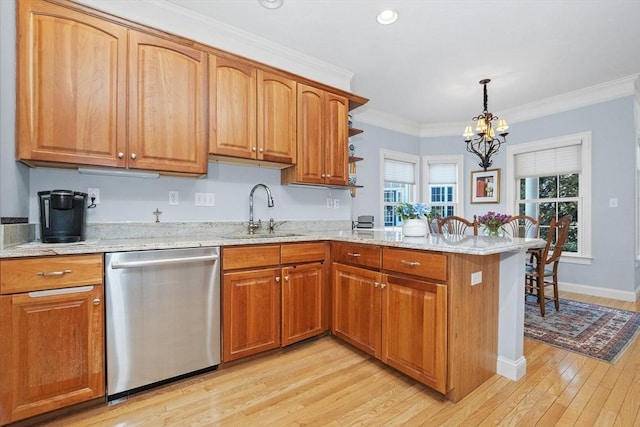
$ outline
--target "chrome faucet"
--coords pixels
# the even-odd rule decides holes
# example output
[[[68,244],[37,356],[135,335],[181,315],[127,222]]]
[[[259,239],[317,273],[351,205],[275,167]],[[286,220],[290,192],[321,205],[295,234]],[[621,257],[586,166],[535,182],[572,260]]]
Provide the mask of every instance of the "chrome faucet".
[[[250,234],[253,234],[255,230],[261,228],[261,222],[259,219],[258,223],[254,223],[253,216],[253,195],[255,191],[258,187],[262,187],[266,190],[267,194],[267,207],[274,207],[274,201],[269,187],[264,184],[258,183],[251,189],[249,199],[249,219],[248,230]],[[270,221],[270,229],[272,232],[272,225],[273,221]]]

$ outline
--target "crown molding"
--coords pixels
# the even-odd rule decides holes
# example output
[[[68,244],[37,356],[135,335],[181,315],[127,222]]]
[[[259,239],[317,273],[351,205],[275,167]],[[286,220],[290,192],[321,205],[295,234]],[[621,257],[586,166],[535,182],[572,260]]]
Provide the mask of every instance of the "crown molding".
[[[207,16],[201,15],[167,0],[116,1],[110,0],[75,0],[79,3],[146,25],[168,32],[278,68],[349,92],[354,72],[333,65],[313,57],[283,46]]]
[[[636,74],[611,81],[530,103],[514,108],[500,111],[498,115],[507,118],[511,124],[588,106],[627,96],[633,96],[636,90],[640,95],[640,75]],[[356,115],[358,120],[369,124],[420,137],[431,137],[461,135],[467,121],[441,123],[421,124],[414,122],[389,114],[372,109],[368,109],[361,114]]]

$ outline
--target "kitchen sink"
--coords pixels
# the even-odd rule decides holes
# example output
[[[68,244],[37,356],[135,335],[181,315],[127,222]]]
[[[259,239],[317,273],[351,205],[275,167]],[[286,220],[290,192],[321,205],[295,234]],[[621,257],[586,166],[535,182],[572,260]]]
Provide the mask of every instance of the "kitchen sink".
[[[228,236],[233,239],[272,239],[301,236],[300,234],[290,233],[258,233],[254,234],[245,233],[241,234],[237,234]]]

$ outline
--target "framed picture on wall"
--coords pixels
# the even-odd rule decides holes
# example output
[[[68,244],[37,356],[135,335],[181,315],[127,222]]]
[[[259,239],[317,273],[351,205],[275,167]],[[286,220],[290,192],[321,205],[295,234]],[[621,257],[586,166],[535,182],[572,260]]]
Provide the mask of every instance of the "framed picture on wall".
[[[500,169],[493,169],[491,170],[475,171],[471,172],[471,184],[470,188],[471,198],[471,203],[500,203]]]

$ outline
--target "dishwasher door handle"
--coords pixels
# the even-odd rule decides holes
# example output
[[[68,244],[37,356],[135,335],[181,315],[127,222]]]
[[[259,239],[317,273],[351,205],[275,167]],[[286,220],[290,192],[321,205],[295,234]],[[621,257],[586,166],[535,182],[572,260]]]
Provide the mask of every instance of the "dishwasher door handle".
[[[157,259],[121,262],[113,262],[110,267],[113,269],[119,269],[134,268],[152,266],[198,262],[207,261],[215,261],[219,259],[219,255],[208,255],[204,256],[181,257],[162,259]]]

